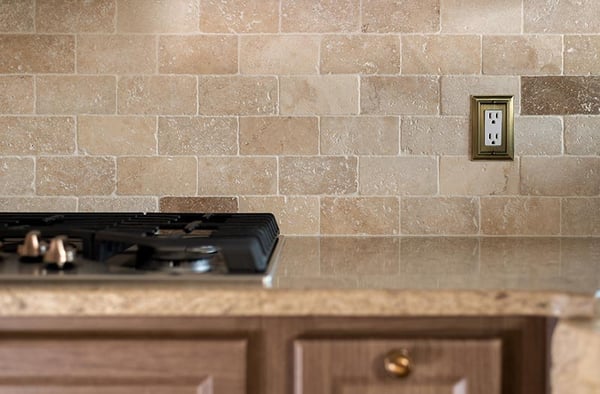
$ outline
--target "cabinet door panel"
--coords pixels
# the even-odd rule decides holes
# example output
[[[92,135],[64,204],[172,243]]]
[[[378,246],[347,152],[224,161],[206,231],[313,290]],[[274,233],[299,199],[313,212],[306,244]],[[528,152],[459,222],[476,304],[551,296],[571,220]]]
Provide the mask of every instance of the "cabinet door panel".
[[[343,385],[340,394],[426,394],[468,394],[466,382],[463,378],[457,381],[441,380],[437,382],[419,383],[414,381],[402,388],[395,384],[357,384]]]

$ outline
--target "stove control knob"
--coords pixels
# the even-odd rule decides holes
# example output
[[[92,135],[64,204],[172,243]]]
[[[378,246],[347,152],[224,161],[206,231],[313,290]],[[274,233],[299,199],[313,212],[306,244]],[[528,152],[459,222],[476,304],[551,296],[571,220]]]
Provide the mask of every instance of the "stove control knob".
[[[45,253],[43,261],[59,269],[64,269],[73,262],[75,253],[74,249],[69,247],[65,246],[66,237],[62,236],[57,236],[51,240],[47,252]]]
[[[31,258],[33,259],[41,257],[46,251],[47,245],[43,242],[40,241],[40,231],[31,231],[26,234],[24,239],[24,243],[18,246],[17,251],[20,257],[25,258]]]

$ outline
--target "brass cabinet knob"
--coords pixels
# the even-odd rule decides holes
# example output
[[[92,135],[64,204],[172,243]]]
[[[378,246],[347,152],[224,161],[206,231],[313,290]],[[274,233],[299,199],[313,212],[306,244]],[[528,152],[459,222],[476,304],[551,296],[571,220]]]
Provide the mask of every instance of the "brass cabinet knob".
[[[412,364],[411,360],[408,356],[407,350],[393,350],[386,354],[384,361],[384,367],[387,373],[395,377],[402,378],[408,376],[410,373],[412,368]]]

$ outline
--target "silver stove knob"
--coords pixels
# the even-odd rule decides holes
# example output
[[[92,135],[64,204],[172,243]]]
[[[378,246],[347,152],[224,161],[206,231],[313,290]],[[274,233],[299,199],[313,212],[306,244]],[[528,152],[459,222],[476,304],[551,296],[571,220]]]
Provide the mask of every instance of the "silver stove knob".
[[[45,243],[40,241],[40,232],[35,230],[27,233],[24,239],[24,243],[22,245],[18,245],[17,252],[20,257],[30,258],[34,258],[41,257],[46,252],[47,246]]]
[[[48,264],[54,265],[61,270],[67,263],[73,263],[75,255],[75,250],[71,248],[65,246],[66,237],[62,236],[57,236],[51,240],[47,251],[44,255],[43,261]]]

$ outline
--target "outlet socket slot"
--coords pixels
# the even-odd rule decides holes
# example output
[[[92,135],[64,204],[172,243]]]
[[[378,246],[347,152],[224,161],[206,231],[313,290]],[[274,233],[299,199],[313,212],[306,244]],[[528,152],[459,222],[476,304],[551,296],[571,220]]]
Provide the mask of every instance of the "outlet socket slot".
[[[471,114],[472,160],[514,160],[514,113],[513,104],[514,100],[513,96],[471,96]]]

